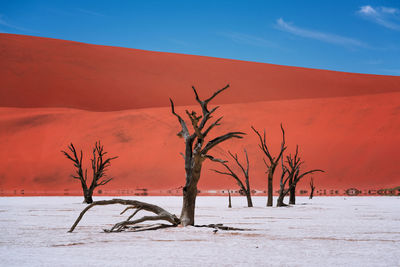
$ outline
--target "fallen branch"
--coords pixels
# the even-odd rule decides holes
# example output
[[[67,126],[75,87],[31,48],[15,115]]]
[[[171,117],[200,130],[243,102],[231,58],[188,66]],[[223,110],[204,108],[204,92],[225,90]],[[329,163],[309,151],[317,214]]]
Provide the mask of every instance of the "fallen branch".
[[[130,225],[134,225],[142,222],[149,221],[163,220],[171,223],[171,226],[176,226],[180,223],[180,219],[176,215],[172,214],[160,207],[152,204],[147,203],[134,200],[114,199],[108,200],[96,201],[86,207],[80,214],[73,225],[68,232],[73,232],[76,227],[86,212],[94,206],[105,205],[119,204],[124,205],[130,205],[122,213],[129,209],[136,209],[136,211],[124,221],[120,222],[116,224],[109,230],[105,230],[105,232],[118,232],[123,231],[126,226]],[[144,216],[141,218],[131,221],[130,220],[136,213],[141,210],[145,210],[156,214],[156,216]],[[137,229],[145,228],[147,226],[137,226]],[[165,228],[164,226],[160,228]],[[149,228],[145,230],[150,230]]]

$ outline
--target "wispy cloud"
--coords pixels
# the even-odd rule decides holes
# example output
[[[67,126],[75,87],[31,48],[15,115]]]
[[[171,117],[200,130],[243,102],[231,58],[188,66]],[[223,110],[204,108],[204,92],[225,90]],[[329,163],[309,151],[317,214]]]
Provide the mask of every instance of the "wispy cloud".
[[[400,31],[400,24],[396,21],[400,21],[400,10],[396,8],[388,7],[373,7],[369,5],[365,5],[367,6],[361,6],[357,13],[363,17],[364,18],[373,21],[373,22],[385,27],[389,29]]]
[[[400,69],[382,69],[380,70],[384,72],[388,75],[394,75],[399,76],[400,74]]]
[[[32,30],[25,28],[17,26],[13,24],[8,23],[4,18],[4,16],[0,14],[0,25],[5,27],[8,28],[24,32],[33,32]],[[4,33],[8,33],[6,31],[0,30]]]
[[[230,39],[234,42],[236,43],[249,45],[253,46],[264,47],[280,47],[275,43],[270,41],[263,38],[251,35],[235,32],[226,32],[222,33],[218,33],[222,36],[226,37]]]
[[[75,9],[80,12],[88,15],[101,17],[105,17],[105,15],[101,13],[90,10],[79,8]]]
[[[324,42],[343,46],[352,47],[368,47],[368,45],[356,39],[342,36],[334,34],[328,33],[307,29],[301,28],[293,25],[293,24],[285,22],[282,18],[278,18],[276,22],[276,28],[283,31],[288,32],[294,35],[300,36],[306,38],[318,40]]]

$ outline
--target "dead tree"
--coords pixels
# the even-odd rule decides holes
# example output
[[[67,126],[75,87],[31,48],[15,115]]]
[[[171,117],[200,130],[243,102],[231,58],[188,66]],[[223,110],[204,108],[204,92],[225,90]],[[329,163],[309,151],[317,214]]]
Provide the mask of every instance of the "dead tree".
[[[245,178],[245,184],[241,181],[237,174],[225,163],[228,161],[220,161],[220,164],[223,165],[228,172],[219,171],[213,169],[214,172],[221,174],[230,176],[234,178],[238,185],[239,185],[240,189],[239,191],[241,195],[245,195],[247,199],[247,203],[248,207],[253,207],[251,196],[251,192],[249,180],[249,162],[248,155],[246,150],[244,150],[246,157],[246,168],[242,165],[238,159],[238,158],[237,154],[233,155],[230,151],[228,151],[229,155],[233,158],[242,171]]]
[[[220,125],[221,117],[206,127],[206,123],[212,118],[211,115],[216,111],[218,107],[208,110],[208,103],[217,95],[229,87],[229,85],[217,91],[209,98],[203,101],[199,97],[195,88],[192,86],[196,100],[200,105],[202,109],[202,116],[197,116],[195,112],[186,111],[193,127],[194,133],[190,134],[185,122],[175,111],[173,102],[170,98],[172,113],[177,117],[182,129],[178,136],[183,137],[185,142],[185,154],[183,154],[185,160],[186,182],[183,188],[183,204],[180,218],[168,212],[162,208],[152,204],[131,200],[118,199],[99,201],[94,202],[83,210],[69,231],[72,232],[80,221],[86,212],[91,208],[98,205],[105,205],[120,204],[128,206],[121,214],[130,209],[136,209],[136,211],[125,220],[116,224],[105,232],[116,232],[123,231],[127,229],[135,231],[154,230],[167,227],[175,227],[179,225],[185,226],[194,224],[195,201],[197,194],[197,184],[200,178],[202,163],[207,159],[218,162],[223,161],[208,154],[210,150],[219,144],[231,138],[241,138],[245,134],[241,132],[230,132],[226,134],[215,138],[209,141],[205,145],[205,139],[207,135],[215,126]],[[71,143],[70,149],[75,157],[70,157],[68,153],[64,152],[68,158],[75,162],[78,169],[78,177],[84,177],[81,181],[86,181],[86,170],[83,176],[82,166],[82,151],[80,161],[76,155],[75,149]],[[244,229],[225,226],[221,224],[210,224],[208,225],[194,225],[200,227],[208,227],[221,230],[236,230],[241,231],[250,229]],[[135,220],[131,220],[140,210],[144,210],[155,213],[155,216],[145,216]],[[168,221],[170,224],[164,224],[145,226],[136,224],[148,221],[161,221]]]
[[[266,156],[269,162],[268,164],[264,157],[264,162],[267,167],[268,181],[268,188],[267,192],[268,196],[267,201],[267,206],[272,206],[273,204],[273,177],[277,166],[282,156],[284,151],[286,150],[285,141],[285,133],[282,124],[281,125],[282,137],[282,141],[280,151],[277,157],[273,157],[270,153],[268,147],[266,143],[266,134],[264,129],[264,133],[263,138],[261,135],[253,126],[251,127],[255,133],[256,133],[259,138],[259,146],[260,148]]]
[[[106,232],[121,232],[129,227],[133,226],[132,231],[154,230],[169,227],[177,226],[180,222],[179,218],[160,207],[155,205],[134,200],[114,199],[108,200],[96,201],[86,207],[80,214],[73,225],[68,232],[73,232],[75,228],[78,224],[86,212],[90,209],[95,206],[102,205],[108,205],[115,204],[128,205],[128,207],[119,214],[125,213],[128,209],[135,209],[135,211],[125,220],[121,222],[117,223],[109,229],[103,230]],[[147,221],[165,221],[171,224],[164,224],[148,226],[134,226],[138,224]],[[135,220],[131,220],[137,213],[142,210],[150,212],[157,214],[154,216],[144,216],[140,218]]]
[[[93,202],[92,196],[94,191],[96,187],[104,185],[111,181],[114,178],[107,177],[105,175],[107,168],[111,165],[111,161],[118,157],[102,158],[107,154],[99,141],[95,143],[93,150],[93,156],[91,160],[92,171],[93,175],[92,180],[90,186],[88,186],[87,175],[87,169],[83,170],[82,164],[83,158],[83,153],[81,149],[79,158],[76,150],[72,142],[68,147],[71,154],[65,151],[61,151],[67,158],[73,162],[76,169],[76,173],[72,177],[80,181],[83,192],[84,198],[84,203],[89,204]]]
[[[311,177],[310,184],[310,194],[309,199],[312,199],[314,194],[315,187],[314,184],[313,177]]]
[[[221,117],[206,127],[206,123],[212,118],[212,114],[217,110],[218,106],[214,107],[210,111],[208,107],[209,102],[226,89],[230,86],[228,85],[217,91],[210,97],[205,100],[201,100],[194,86],[192,87],[196,100],[200,106],[203,114],[198,116],[196,112],[185,110],[190,120],[193,129],[193,133],[190,133],[185,121],[176,113],[172,99],[170,99],[171,109],[173,115],[176,116],[181,127],[181,131],[177,134],[184,139],[185,147],[185,153],[184,153],[186,180],[183,190],[183,204],[180,218],[182,226],[194,225],[195,205],[198,190],[197,185],[199,181],[203,162],[207,159],[218,162],[222,162],[209,154],[212,149],[221,143],[232,138],[241,138],[245,134],[242,132],[230,132],[215,138],[209,141],[205,144],[207,135],[216,126],[220,125]]]
[[[307,175],[317,172],[324,172],[323,170],[319,169],[315,169],[302,173],[300,173],[301,166],[302,166],[304,162],[302,162],[298,154],[298,146],[296,146],[296,152],[294,156],[291,155],[291,154],[287,156],[288,171],[289,181],[289,189],[290,195],[289,204],[295,205],[295,193],[297,184],[301,179]]]

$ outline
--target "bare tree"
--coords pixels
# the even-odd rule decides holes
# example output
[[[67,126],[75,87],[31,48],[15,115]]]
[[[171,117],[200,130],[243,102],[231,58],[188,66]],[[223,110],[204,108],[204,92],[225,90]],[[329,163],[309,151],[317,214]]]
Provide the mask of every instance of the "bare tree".
[[[301,166],[302,166],[304,162],[302,162],[298,154],[298,146],[296,146],[296,151],[295,155],[292,156],[291,154],[287,156],[287,159],[288,167],[287,167],[289,179],[289,187],[290,195],[289,204],[295,205],[295,193],[297,184],[301,179],[307,175],[317,172],[324,172],[323,170],[319,169],[315,169],[301,173],[300,172]]]
[[[246,160],[246,168],[242,165],[238,159],[238,158],[237,154],[233,155],[230,151],[228,151],[229,155],[233,158],[242,171],[245,178],[245,184],[241,181],[237,174],[225,163],[228,161],[220,161],[220,164],[223,165],[228,172],[219,171],[213,169],[213,171],[220,174],[227,175],[233,177],[236,181],[240,188],[239,192],[240,192],[241,195],[245,195],[247,199],[247,203],[248,207],[253,207],[251,196],[251,192],[249,180],[249,162],[248,155],[246,149],[243,151],[245,152]]]
[[[309,199],[312,199],[314,194],[315,187],[314,184],[313,177],[311,177],[310,182],[310,194]]]
[[[172,114],[177,117],[182,129],[177,135],[183,137],[185,142],[185,154],[183,154],[185,160],[186,182],[183,188],[183,204],[180,218],[155,205],[138,201],[118,199],[99,201],[94,202],[83,210],[69,231],[72,232],[87,211],[91,208],[98,205],[111,205],[116,204],[129,205],[121,214],[130,209],[136,209],[136,211],[125,220],[114,225],[111,229],[105,230],[107,232],[117,232],[129,229],[134,231],[153,230],[168,227],[194,225],[195,201],[198,192],[197,188],[197,184],[200,178],[202,163],[207,159],[218,162],[223,161],[208,154],[209,151],[219,144],[231,138],[243,138],[244,133],[240,132],[230,132],[209,141],[205,145],[205,139],[207,135],[215,126],[220,125],[221,117],[205,128],[206,124],[212,117],[210,116],[217,110],[218,106],[208,111],[208,103],[217,95],[229,87],[228,85],[217,91],[209,98],[203,101],[199,97],[195,88],[192,87],[196,100],[200,105],[202,109],[202,116],[197,116],[195,111],[190,112],[186,111],[193,127],[194,133],[190,134],[185,121],[175,112],[174,103],[170,98]],[[74,158],[65,153],[68,158],[75,162],[78,169],[78,177],[84,177],[81,166],[82,160],[82,151],[80,160],[77,158],[75,149],[71,143],[70,150],[74,153]],[[197,227],[208,227],[221,230],[239,230],[237,231],[249,230],[238,228],[225,226],[221,224],[210,224],[208,225],[195,225]],[[135,220],[130,220],[141,210],[148,211],[157,214],[154,216],[144,216]],[[135,225],[147,221],[159,221],[159,220],[171,223],[148,226]],[[81,180],[86,182],[86,177]]]
[[[268,181],[268,192],[267,190],[268,197],[267,202],[267,206],[272,206],[273,204],[273,177],[278,163],[282,156],[284,151],[286,150],[285,141],[285,133],[282,124],[281,125],[282,137],[282,141],[280,151],[277,157],[273,157],[270,153],[268,147],[266,143],[266,138],[265,129],[264,131],[263,138],[261,135],[253,126],[251,127],[255,133],[256,133],[259,138],[259,146],[260,148],[266,156],[269,162],[268,164],[264,157],[264,162],[267,167]]]
[[[218,162],[222,161],[208,154],[214,147],[223,142],[232,138],[242,138],[243,132],[230,132],[215,138],[209,141],[205,145],[205,140],[209,132],[216,126],[220,125],[221,117],[216,120],[206,128],[206,124],[212,117],[211,115],[217,110],[218,106],[214,107],[209,111],[208,106],[209,102],[230,86],[228,85],[223,88],[215,92],[212,96],[205,100],[201,100],[194,86],[192,87],[196,100],[201,107],[202,111],[202,115],[198,116],[196,112],[185,110],[192,125],[193,133],[190,133],[186,124],[182,117],[176,113],[172,99],[170,99],[172,114],[176,116],[181,127],[181,130],[178,134],[179,137],[183,137],[185,144],[185,153],[183,154],[185,162],[186,183],[183,188],[183,204],[180,218],[182,226],[194,225],[195,204],[198,191],[197,186],[200,178],[203,161],[209,159]]]
[[[68,147],[71,154],[65,151],[61,151],[67,158],[73,162],[76,169],[76,173],[72,177],[80,181],[83,191],[84,199],[84,203],[89,204],[93,202],[92,196],[95,188],[99,186],[104,185],[111,181],[113,178],[106,177],[105,173],[107,169],[111,164],[111,161],[118,157],[102,158],[107,154],[99,141],[95,143],[93,150],[93,156],[91,160],[92,171],[93,175],[92,180],[90,186],[88,186],[87,175],[87,169],[83,170],[82,164],[83,158],[83,153],[81,149],[79,158],[76,150],[72,142]]]

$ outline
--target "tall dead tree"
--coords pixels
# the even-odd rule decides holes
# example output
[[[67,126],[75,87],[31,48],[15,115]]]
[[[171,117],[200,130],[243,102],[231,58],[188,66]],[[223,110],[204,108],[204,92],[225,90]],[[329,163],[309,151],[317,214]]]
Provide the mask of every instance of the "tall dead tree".
[[[198,192],[197,185],[199,181],[203,162],[207,159],[214,161],[220,162],[222,161],[208,154],[214,147],[223,142],[232,138],[242,138],[243,132],[230,132],[215,138],[206,143],[206,138],[210,131],[216,126],[220,125],[221,117],[206,127],[207,122],[212,118],[212,114],[217,110],[218,106],[214,107],[210,111],[208,107],[209,102],[230,86],[228,85],[217,91],[210,97],[205,100],[201,100],[194,86],[192,87],[196,100],[200,106],[203,114],[198,116],[196,112],[186,110],[186,113],[191,123],[193,129],[193,133],[190,133],[185,121],[176,113],[172,99],[170,99],[172,115],[176,116],[181,127],[181,131],[177,134],[184,139],[185,147],[185,153],[183,154],[185,162],[186,182],[183,188],[183,204],[180,218],[182,226],[194,225],[195,205],[197,194]]]
[[[245,183],[243,183],[236,173],[225,163],[228,161],[221,161],[220,164],[223,165],[228,172],[219,171],[213,169],[215,172],[220,174],[227,175],[233,177],[241,189],[239,190],[240,194],[246,196],[247,200],[247,203],[248,207],[253,207],[253,205],[251,197],[251,192],[249,180],[249,162],[248,155],[246,149],[243,151],[245,152],[246,160],[246,168],[241,164],[236,153],[234,156],[229,150],[228,152],[231,157],[241,169],[245,178]]]
[[[273,177],[277,166],[282,156],[284,151],[286,150],[285,141],[285,133],[282,124],[279,126],[281,127],[282,135],[282,141],[280,151],[277,157],[273,157],[270,152],[267,145],[266,140],[266,134],[264,129],[264,131],[263,138],[261,135],[253,126],[251,127],[255,133],[256,133],[259,138],[259,146],[260,148],[266,156],[269,162],[268,164],[264,157],[264,162],[267,167],[268,181],[268,188],[267,192],[268,196],[267,201],[267,206],[272,206],[273,204]]]
[[[313,177],[311,177],[310,182],[310,194],[309,199],[312,199],[314,194],[315,187],[314,184]]]
[[[295,195],[297,183],[304,177],[307,175],[317,172],[324,172],[323,170],[319,169],[315,169],[302,173],[300,172],[301,166],[302,166],[304,162],[302,162],[298,154],[298,146],[296,146],[296,153],[292,156],[291,154],[287,156],[287,161],[288,167],[287,167],[289,178],[289,187],[290,195],[289,204],[295,205]]]
[[[113,178],[106,177],[105,173],[106,173],[107,168],[111,165],[111,161],[118,157],[102,158],[107,154],[100,142],[96,142],[92,152],[93,156],[91,160],[92,173],[93,175],[92,180],[90,186],[88,184],[87,173],[87,169],[83,170],[82,164],[83,158],[83,153],[81,149],[79,158],[77,152],[72,142],[68,147],[70,153],[65,151],[61,151],[67,158],[73,162],[76,169],[76,173],[72,177],[80,181],[83,192],[84,198],[84,203],[89,204],[93,202],[92,196],[95,188],[106,184],[112,180]]]

